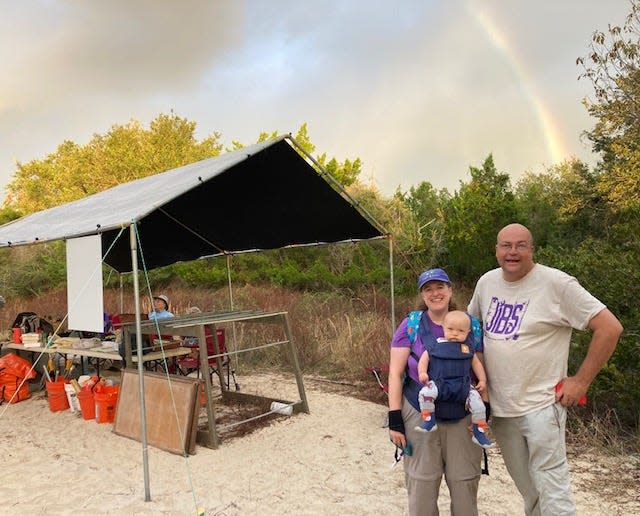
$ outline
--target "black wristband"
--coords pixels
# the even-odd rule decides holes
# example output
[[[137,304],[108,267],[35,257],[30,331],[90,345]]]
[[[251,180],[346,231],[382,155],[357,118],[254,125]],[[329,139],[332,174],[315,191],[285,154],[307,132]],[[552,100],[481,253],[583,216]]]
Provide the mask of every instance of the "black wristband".
[[[389,426],[389,430],[397,431],[404,435],[405,431],[404,422],[402,418],[401,410],[391,410],[388,412]]]

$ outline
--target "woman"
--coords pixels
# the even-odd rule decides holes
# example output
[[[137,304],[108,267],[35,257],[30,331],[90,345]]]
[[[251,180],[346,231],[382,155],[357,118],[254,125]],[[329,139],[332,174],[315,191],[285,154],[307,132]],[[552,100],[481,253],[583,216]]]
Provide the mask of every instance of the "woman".
[[[389,390],[389,425],[391,441],[399,447],[412,452],[404,454],[405,479],[408,493],[410,515],[435,515],[439,514],[437,500],[443,473],[451,495],[451,515],[456,516],[477,515],[477,492],[481,471],[482,449],[473,443],[469,433],[470,416],[451,422],[438,420],[438,429],[428,433],[414,430],[423,422],[417,404],[417,394],[421,386],[418,381],[417,362],[425,346],[429,347],[435,343],[435,339],[443,336],[442,321],[452,306],[452,289],[449,277],[443,269],[431,269],[422,273],[417,280],[423,312],[413,344],[408,337],[408,317],[398,326],[391,343],[388,384]],[[475,351],[482,353],[481,331],[475,330],[473,339]],[[408,377],[403,381],[405,370]]]
[[[163,294],[153,297],[154,308],[148,315],[148,320],[158,320],[166,318],[170,318],[175,317],[173,313],[169,311],[169,300],[167,296]]]

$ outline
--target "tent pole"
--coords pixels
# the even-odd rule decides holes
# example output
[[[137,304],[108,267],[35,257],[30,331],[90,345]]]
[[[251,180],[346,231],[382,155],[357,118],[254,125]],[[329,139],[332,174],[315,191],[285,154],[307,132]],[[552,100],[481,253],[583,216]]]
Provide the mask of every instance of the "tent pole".
[[[390,295],[391,315],[392,335],[395,330],[395,308],[394,285],[394,278],[393,255],[393,237],[390,233],[388,236],[389,244],[389,256],[390,278]]]
[[[234,306],[232,289],[231,274],[231,255],[228,253],[226,257],[227,261],[228,289],[229,293],[229,301],[230,311],[234,311]],[[236,326],[234,321],[232,324],[232,336],[233,348],[234,352],[237,349],[236,344]],[[235,360],[236,370],[238,367],[239,359],[239,355],[237,353],[231,360]]]
[[[227,254],[226,258],[227,270],[228,281],[229,303],[230,311],[234,311],[233,295],[232,291],[231,274],[230,269],[231,271],[231,265],[230,261],[231,259],[231,255]]]
[[[119,273],[119,277],[120,295],[120,309],[119,313],[121,314],[124,313],[124,304],[123,283],[123,278],[122,273]]]
[[[133,279],[135,310],[136,337],[138,366],[139,388],[140,412],[140,422],[141,438],[143,457],[143,464],[145,491],[145,501],[151,501],[149,483],[148,449],[147,442],[146,415],[144,389],[144,366],[143,362],[140,303],[140,296],[138,280],[138,268],[137,243],[135,227],[135,223],[130,225],[130,239]]]

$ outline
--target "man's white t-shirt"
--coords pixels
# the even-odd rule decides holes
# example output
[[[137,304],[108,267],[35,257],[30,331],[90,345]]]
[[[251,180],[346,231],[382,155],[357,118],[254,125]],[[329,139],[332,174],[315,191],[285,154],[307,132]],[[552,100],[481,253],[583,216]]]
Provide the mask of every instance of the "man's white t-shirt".
[[[484,333],[484,359],[487,375],[492,414],[501,417],[518,417],[538,410],[555,403],[555,385],[567,375],[567,366],[572,328],[584,330],[592,318],[604,309],[605,305],[583,288],[575,278],[557,269],[535,263],[532,270],[521,280],[509,282],[504,279],[500,268],[487,272],[479,279],[467,311],[482,320]]]

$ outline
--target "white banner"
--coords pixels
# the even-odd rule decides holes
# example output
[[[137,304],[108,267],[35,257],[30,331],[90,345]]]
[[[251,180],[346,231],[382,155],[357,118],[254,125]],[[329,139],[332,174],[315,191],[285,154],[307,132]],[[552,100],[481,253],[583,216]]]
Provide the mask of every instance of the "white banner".
[[[102,333],[104,329],[103,315],[104,311],[103,300],[101,241],[101,235],[95,235],[67,240],[66,246],[67,276],[68,328],[72,330],[86,331]]]

